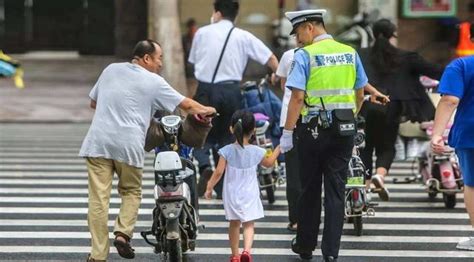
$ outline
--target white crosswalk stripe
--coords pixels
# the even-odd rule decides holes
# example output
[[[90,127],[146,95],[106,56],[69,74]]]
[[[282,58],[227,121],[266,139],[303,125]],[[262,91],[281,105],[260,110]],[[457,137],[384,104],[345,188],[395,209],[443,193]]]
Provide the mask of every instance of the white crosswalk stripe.
[[[17,257],[33,260],[39,258],[61,260],[82,260],[90,252],[89,241],[90,236],[87,227],[87,175],[84,160],[76,156],[89,124],[0,124],[0,259],[13,259]],[[374,217],[364,218],[364,235],[360,237],[354,236],[352,224],[345,224],[340,253],[341,261],[419,261],[424,258],[434,261],[474,261],[474,252],[455,251],[456,243],[472,234],[462,195],[457,195],[457,206],[453,209],[445,209],[441,196],[431,202],[420,183],[402,184],[392,184],[388,178],[387,185],[391,193],[391,202],[379,202]],[[257,221],[254,247],[255,261],[295,261],[296,257],[289,248],[289,242],[294,235],[286,229],[288,216],[285,188],[283,184],[276,193],[277,201],[270,207],[264,199],[265,218]],[[190,252],[188,261],[226,261],[229,254],[227,228],[221,200],[200,200],[201,221],[207,227],[199,233],[196,251]],[[139,235],[140,231],[149,229],[151,222],[150,218],[154,203],[152,195],[153,179],[151,167],[152,154],[146,157],[143,197],[133,243],[138,258],[147,261],[158,258]],[[394,177],[401,178],[412,175],[415,170],[413,161],[395,162],[390,174]],[[113,182],[109,227],[113,226],[120,202],[116,189],[117,181]],[[112,247],[111,252],[112,260],[119,258]],[[313,254],[321,255],[318,247]],[[379,198],[373,194],[373,198],[376,202]]]

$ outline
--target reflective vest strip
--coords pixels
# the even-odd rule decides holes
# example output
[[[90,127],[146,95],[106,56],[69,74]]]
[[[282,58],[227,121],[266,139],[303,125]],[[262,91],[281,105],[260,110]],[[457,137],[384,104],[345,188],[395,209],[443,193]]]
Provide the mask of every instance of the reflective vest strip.
[[[311,90],[307,91],[307,94],[311,97],[322,97],[327,96],[346,95],[352,95],[354,94],[354,90],[351,88],[346,88],[342,89],[327,89],[315,90]]]
[[[326,110],[345,109],[355,109],[355,107],[354,103],[330,103],[326,104],[325,102],[325,108]],[[318,106],[310,107],[308,108],[308,112],[318,112],[321,108],[322,110],[322,105],[316,105]]]

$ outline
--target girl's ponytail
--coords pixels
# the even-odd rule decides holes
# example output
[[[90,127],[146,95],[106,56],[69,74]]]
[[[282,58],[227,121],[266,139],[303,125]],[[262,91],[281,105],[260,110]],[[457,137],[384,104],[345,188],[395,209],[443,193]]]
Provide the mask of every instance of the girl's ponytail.
[[[385,74],[390,73],[399,66],[400,62],[398,56],[398,49],[390,43],[389,39],[392,37],[396,37],[395,33],[396,31],[396,26],[390,20],[386,19],[379,19],[373,26],[373,33],[375,40],[373,47],[371,49],[371,57],[370,61],[374,68],[379,72]]]
[[[234,135],[237,141],[242,148],[244,148],[243,141],[244,134],[243,133],[242,119],[238,119],[238,120],[234,125],[233,127]]]
[[[389,73],[393,71],[400,64],[397,57],[398,49],[391,44],[388,39],[383,36],[379,36],[375,41],[374,45],[371,49],[371,54],[372,54],[370,62],[371,62],[373,66],[378,72],[383,73]]]
[[[232,115],[231,124],[230,122],[233,132],[233,134],[236,139],[237,143],[243,148],[244,148],[244,137],[250,136],[253,134],[255,127],[255,119],[252,112],[247,111],[243,110],[238,110]]]

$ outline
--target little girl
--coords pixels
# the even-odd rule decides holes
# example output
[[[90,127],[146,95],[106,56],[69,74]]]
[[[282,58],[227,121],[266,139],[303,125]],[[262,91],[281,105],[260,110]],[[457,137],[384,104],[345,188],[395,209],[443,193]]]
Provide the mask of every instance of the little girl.
[[[216,169],[209,180],[205,194],[206,200],[211,198],[213,188],[220,180],[225,170],[223,193],[223,201],[226,219],[230,221],[229,228],[229,237],[232,253],[230,260],[232,262],[251,262],[252,258],[250,254],[254,236],[254,220],[264,217],[263,206],[260,197],[260,193],[259,184],[257,178],[257,168],[259,164],[268,167],[273,166],[280,152],[279,145],[270,156],[265,157],[267,151],[255,145],[249,144],[249,140],[255,131],[255,118],[251,112],[241,110],[235,112],[232,117],[230,131],[236,137],[236,142],[221,148],[218,152],[220,156]],[[240,229],[241,223],[243,227],[244,249],[239,257],[239,251]]]

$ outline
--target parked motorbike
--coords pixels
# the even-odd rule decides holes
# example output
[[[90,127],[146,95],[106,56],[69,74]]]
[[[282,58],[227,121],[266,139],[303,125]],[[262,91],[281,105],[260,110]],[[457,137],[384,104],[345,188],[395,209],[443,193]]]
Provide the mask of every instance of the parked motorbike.
[[[443,194],[443,200],[446,208],[454,208],[456,204],[456,193],[460,193],[463,192],[463,178],[459,166],[457,157],[452,148],[448,147],[444,153],[440,155],[433,153],[428,141],[425,144],[425,150],[418,160],[419,165],[418,165],[420,176],[419,178],[426,187],[430,199],[435,199],[439,192]],[[432,137],[433,127],[433,122],[426,122],[421,124],[421,128],[426,131],[428,137]],[[448,125],[443,136],[446,142],[451,126]]]
[[[376,204],[368,200],[368,192],[366,188],[365,182],[368,176],[368,173],[360,157],[359,149],[363,148],[365,144],[365,135],[363,132],[364,121],[360,120],[358,122],[358,131],[354,138],[354,146],[352,156],[349,165],[349,173],[347,178],[345,198],[345,215],[347,223],[353,223],[356,236],[361,236],[363,232],[363,223],[362,216],[375,216],[375,212],[374,208]]]
[[[285,167],[277,161],[273,167],[268,168],[261,166],[259,166],[257,171],[260,190],[266,192],[268,202],[272,205],[275,201],[275,196],[276,186],[279,185],[284,184],[286,181]],[[256,143],[259,147],[263,148],[267,151],[267,155],[271,155],[273,151],[274,147],[272,142],[266,135],[267,130],[270,125],[268,117],[260,113],[254,114],[256,121],[256,133],[255,137]]]
[[[271,89],[268,76],[258,81],[248,81],[243,84],[241,88],[242,92],[242,107],[253,113],[260,113],[268,117],[269,126],[266,132],[266,136],[272,140],[274,147],[278,144],[281,136],[280,121],[280,116],[282,108],[282,103],[280,99]]]
[[[23,75],[24,74],[23,69],[20,63],[4,53],[1,49],[0,52],[0,78],[12,78],[16,87],[19,88],[24,88]]]
[[[161,118],[159,122],[164,132],[165,142],[161,151],[156,154],[154,165],[154,176],[155,180],[154,193],[154,197],[156,206],[153,211],[153,223],[150,231],[141,232],[141,235],[148,244],[154,247],[154,252],[162,255],[162,261],[181,262],[184,252],[195,249],[195,242],[198,232],[198,228],[199,218],[196,209],[193,205],[197,202],[192,196],[189,184],[192,184],[195,189],[196,177],[196,169],[192,161],[179,155],[181,145],[179,135],[183,121],[180,116],[174,115],[169,115]],[[153,236],[156,241],[150,240],[148,236]]]
[[[350,45],[356,48],[366,48],[370,47],[374,40],[372,29],[371,27],[374,22],[379,18],[380,14],[379,10],[374,10],[368,13],[364,12],[362,13],[358,13],[353,19],[351,23],[345,26],[334,35],[337,40]]]

